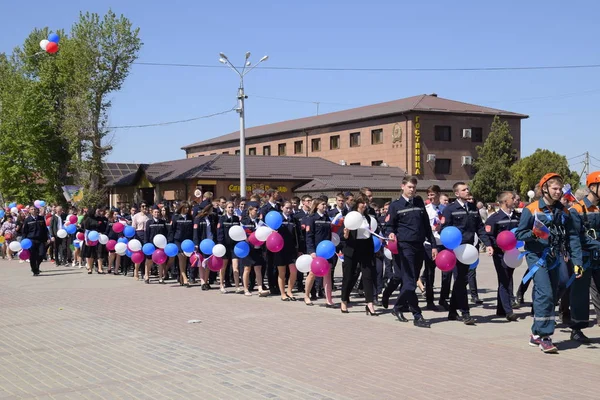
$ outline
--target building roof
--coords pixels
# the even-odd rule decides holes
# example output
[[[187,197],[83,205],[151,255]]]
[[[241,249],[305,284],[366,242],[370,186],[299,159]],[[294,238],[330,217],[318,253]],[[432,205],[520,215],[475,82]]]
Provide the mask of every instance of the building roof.
[[[135,182],[137,174],[141,166],[143,167],[147,164],[127,163],[103,163],[103,175],[106,180],[106,186],[127,186],[131,185]]]
[[[325,114],[253,127],[245,129],[246,138],[254,138],[279,133],[290,132],[321,127],[391,115],[415,111],[422,112],[463,114],[492,115],[520,118],[528,118],[527,115],[446,99],[433,95],[424,94],[402,99]],[[222,143],[239,139],[239,131],[231,133],[182,147],[183,151],[198,146]]]
[[[358,190],[363,187],[368,187],[374,191],[400,191],[402,177],[390,177],[386,179],[365,179],[363,178],[357,179],[345,177],[334,177],[329,179],[325,178],[317,178],[295,189],[296,193],[313,192],[319,192],[335,190]],[[418,186],[420,191],[424,191],[428,187],[434,185],[439,185],[442,191],[451,191],[454,181],[438,180],[419,180]]]

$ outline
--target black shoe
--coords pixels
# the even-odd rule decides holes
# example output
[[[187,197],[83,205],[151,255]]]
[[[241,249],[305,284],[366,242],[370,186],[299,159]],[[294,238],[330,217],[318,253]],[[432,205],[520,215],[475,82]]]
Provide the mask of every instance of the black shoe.
[[[209,285],[205,283],[201,285],[201,290],[205,291],[209,290]]]
[[[511,322],[514,322],[518,320],[519,318],[515,313],[511,313],[507,315],[506,314],[506,319]]]
[[[271,295],[281,295],[281,294],[280,290],[274,290],[270,291]]]
[[[385,294],[382,298],[381,302],[381,306],[386,309],[388,309],[389,303],[389,297],[386,297]]]
[[[484,303],[483,300],[482,300],[478,297],[472,297],[471,299],[472,303],[477,304],[475,305],[480,305]]]
[[[392,309],[391,313],[401,322],[407,322],[410,321],[406,318],[404,316],[402,312],[395,309]]]
[[[318,300],[317,296],[313,295],[311,295],[310,298],[311,301],[316,301]]]
[[[317,297],[320,298],[325,298],[325,294],[324,289],[320,289],[318,292],[318,293]]]
[[[366,304],[365,306],[365,311],[367,316],[379,316],[379,314],[372,312],[370,310]]]
[[[476,322],[475,319],[468,314],[463,314],[461,318],[458,320],[462,320],[462,322],[466,325],[475,325]]]
[[[346,314],[350,313],[349,312],[346,308],[346,310],[341,309],[341,313]]]
[[[426,307],[427,310],[434,311],[439,311],[439,308],[433,303],[428,303]]]
[[[431,325],[430,322],[425,319],[420,315],[415,317],[413,322],[414,326],[419,327],[426,328],[430,328]]]
[[[443,308],[444,311],[449,311],[450,307],[449,308],[449,303],[446,301],[440,301],[439,304],[439,306]]]
[[[521,304],[517,301],[516,301],[512,303],[511,306],[512,309],[519,309],[521,308]]]
[[[576,341],[580,343],[587,344],[591,343],[591,341],[581,330],[575,329],[573,330],[572,330],[570,335],[570,339]]]
[[[523,294],[519,293],[518,292],[517,297],[515,302],[519,304],[519,305],[523,305],[524,303],[524,298]]]
[[[230,283],[232,282],[228,282],[226,281],[224,286],[227,288],[233,287],[234,286]]]

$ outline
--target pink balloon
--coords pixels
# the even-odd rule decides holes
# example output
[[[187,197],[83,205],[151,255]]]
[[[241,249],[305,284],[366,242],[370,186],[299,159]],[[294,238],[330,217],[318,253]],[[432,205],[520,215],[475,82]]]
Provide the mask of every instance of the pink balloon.
[[[98,243],[98,241],[88,241],[86,244],[87,246],[92,247],[97,245]]]
[[[139,252],[133,252],[131,256],[131,259],[133,263],[137,264],[141,263],[145,260],[145,256],[143,252],[141,251],[137,251]],[[107,242],[107,246],[108,248],[108,244]]]
[[[435,260],[436,265],[440,270],[445,272],[450,271],[455,267],[456,263],[456,257],[453,251],[447,250],[443,250],[439,252]]]
[[[124,225],[121,223],[117,222],[112,225],[112,228],[115,233],[119,233],[123,232],[124,228]]]
[[[78,239],[82,241],[85,239],[85,236],[83,232],[78,232],[76,236],[77,238]]]
[[[117,243],[118,242],[114,240],[110,240],[106,243],[106,247],[108,251],[114,251],[115,247],[115,246]]]
[[[252,232],[248,238],[248,242],[252,245],[256,247],[261,246],[264,242],[261,241],[256,238],[255,233],[256,232]]]
[[[517,239],[513,232],[509,231],[504,231],[499,234],[498,235],[496,240],[498,247],[499,247],[504,251],[508,251],[513,249],[516,248],[517,243]]]
[[[152,259],[154,263],[158,264],[162,264],[166,262],[168,257],[167,256],[163,249],[156,249],[153,253],[152,255]]]
[[[277,232],[272,232],[268,237],[266,242],[266,246],[268,250],[274,253],[278,252],[282,250],[284,246],[284,240],[282,236]]]
[[[69,218],[69,222],[72,224],[76,224],[78,219],[76,215],[70,215]]]
[[[200,253],[196,252],[194,252],[190,257],[190,264],[192,268],[196,268],[200,266],[201,265],[203,261],[203,257]]]
[[[207,263],[207,265],[210,270],[215,272],[220,271],[223,266],[223,259],[219,257],[211,256],[213,257],[210,257]]]
[[[28,250],[22,250],[19,254],[19,256],[20,260],[24,260],[24,261],[30,258],[30,251]]]
[[[326,276],[329,273],[330,269],[330,265],[328,261],[324,258],[322,257],[317,257],[312,260],[311,265],[311,271],[315,276],[320,277]]]
[[[390,251],[391,253],[395,255],[399,253],[398,252],[397,241],[388,241],[386,246]]]

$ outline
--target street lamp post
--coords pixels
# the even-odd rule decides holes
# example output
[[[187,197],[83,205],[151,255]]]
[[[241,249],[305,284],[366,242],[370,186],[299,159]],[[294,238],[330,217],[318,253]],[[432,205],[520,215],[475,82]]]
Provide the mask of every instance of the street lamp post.
[[[236,111],[239,113],[240,119],[240,197],[245,198],[246,196],[246,180],[245,157],[245,118],[244,101],[247,97],[244,92],[244,88],[243,77],[257,66],[268,59],[268,56],[265,56],[260,59],[258,63],[252,66],[249,60],[250,52],[246,52],[244,65],[241,72],[232,64],[224,53],[220,53],[219,62],[226,65],[239,75],[240,81],[237,97],[238,101],[238,107]]]

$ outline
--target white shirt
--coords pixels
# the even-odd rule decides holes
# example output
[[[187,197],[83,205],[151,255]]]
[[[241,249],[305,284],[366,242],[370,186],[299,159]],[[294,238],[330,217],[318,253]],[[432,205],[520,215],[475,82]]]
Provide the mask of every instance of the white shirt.
[[[434,236],[436,240],[436,245],[442,245],[441,240],[439,232],[437,232],[434,226],[437,219],[437,225],[441,224],[440,218],[438,214],[438,210],[441,204],[435,205],[431,203],[426,205],[425,209],[427,212],[429,219],[430,225],[432,229]],[[425,244],[431,244],[426,239]]]

